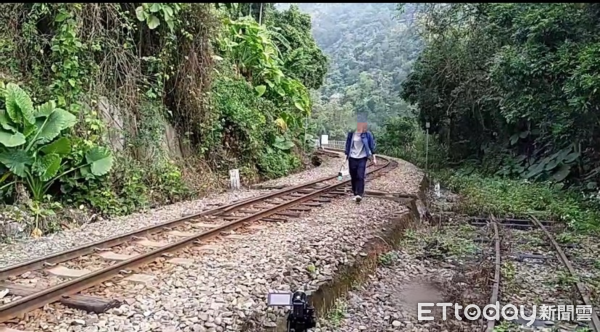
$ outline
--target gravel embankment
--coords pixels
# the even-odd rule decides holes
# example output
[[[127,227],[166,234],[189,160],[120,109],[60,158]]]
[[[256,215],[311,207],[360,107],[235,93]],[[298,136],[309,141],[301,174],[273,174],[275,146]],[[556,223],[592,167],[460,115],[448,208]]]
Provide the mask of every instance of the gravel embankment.
[[[214,250],[193,254],[187,249],[176,257],[192,258],[195,264],[191,267],[173,266],[145,266],[141,273],[152,273],[157,277],[148,287],[117,282],[102,292],[125,298],[126,304],[105,314],[95,315],[53,305],[37,312],[35,321],[18,328],[39,331],[143,331],[241,331],[240,326],[251,317],[258,317],[258,323],[264,326],[271,326],[281,311],[274,311],[266,307],[266,296],[269,290],[315,289],[317,285],[330,279],[340,265],[351,263],[364,245],[387,219],[390,213],[405,210],[399,203],[368,197],[358,206],[348,198],[334,200],[298,219],[293,219],[286,223],[272,224],[246,238],[217,241]],[[408,183],[419,183],[421,174],[409,168],[402,168],[385,177],[390,181],[402,181],[405,192],[416,192],[418,187],[409,188]],[[377,189],[371,182],[370,188]]]
[[[340,301],[328,317],[323,317],[316,332],[342,331],[346,332],[363,331],[373,332],[388,331],[437,331],[442,332],[465,331],[481,331],[481,325],[477,322],[460,321],[454,318],[453,310],[449,312],[449,320],[442,322],[439,310],[434,321],[417,321],[417,302],[444,302],[465,304],[476,304],[482,307],[488,304],[491,291],[490,277],[493,273],[494,241],[492,228],[471,226],[459,216],[455,215],[444,227],[426,226],[407,232],[399,250],[381,256],[378,270],[365,285],[351,291],[347,299]],[[578,295],[572,291],[572,281],[544,234],[535,229],[524,231],[500,227],[501,236],[503,240],[502,251],[501,285],[499,301],[503,304],[524,305],[527,311],[535,304],[555,305],[581,303]],[[598,243],[590,237],[568,233],[554,235],[569,253],[572,263],[591,292],[593,300],[598,298],[600,266],[597,254]],[[538,307],[537,320],[532,327],[523,326],[530,320],[521,320],[515,323],[503,322],[496,325],[497,331],[558,331],[565,332],[579,330],[586,331],[584,322],[560,321],[557,315],[553,321],[539,320],[541,314]],[[443,198],[431,201],[438,211],[444,210],[456,200],[456,195],[445,193]],[[526,258],[522,260],[523,255],[544,256],[546,260]]]
[[[94,242],[107,238],[133,231],[137,229],[200,212],[211,208],[209,204],[220,203],[229,203],[236,200],[257,196],[267,192],[263,190],[240,190],[242,191],[221,193],[191,201],[181,202],[125,216],[83,225],[75,229],[67,230],[39,238],[27,238],[11,243],[0,243],[0,267],[16,264],[30,259],[34,257],[38,257]],[[327,176],[335,176],[339,169],[340,159],[323,157],[323,162],[321,166],[283,178],[269,181],[269,185],[283,184],[296,185]]]
[[[385,255],[393,265],[379,268],[367,284],[357,290],[351,291],[346,300],[338,302],[335,309],[326,317],[320,320],[320,327],[316,328],[314,332],[325,332],[342,331],[346,332],[363,331],[373,332],[388,331],[442,331],[439,321],[427,322],[418,322],[417,317],[417,302],[446,302],[442,285],[450,281],[455,271],[438,267],[427,261],[419,261],[410,255],[401,251],[394,251]]]
[[[478,259],[477,254],[482,249],[470,240],[479,230],[460,227],[439,229],[427,226],[421,227],[415,231],[408,231],[401,243],[401,250],[393,251],[380,256],[380,265],[375,274],[371,276],[368,282],[356,289],[352,290],[346,300],[341,301],[328,317],[323,317],[320,321],[320,327],[314,332],[327,332],[342,331],[346,332],[363,331],[371,332],[394,331],[426,332],[431,331],[449,332],[460,331],[480,331],[480,327],[452,319],[442,322],[440,310],[426,315],[435,317],[434,321],[418,321],[417,316],[417,303],[427,302],[431,303],[454,302],[464,303],[464,299],[475,294],[479,294],[466,302],[478,303],[488,297],[487,288],[479,289],[467,283],[468,276],[477,273]],[[453,310],[446,313],[453,316]]]
[[[386,176],[373,179],[371,182],[367,183],[365,189],[371,189],[393,193],[417,194],[422,180],[422,176],[406,176],[406,174],[422,174],[420,170],[414,165],[403,160],[392,158],[391,159],[398,161],[398,167],[388,172]],[[384,162],[379,160],[378,159],[378,163]]]

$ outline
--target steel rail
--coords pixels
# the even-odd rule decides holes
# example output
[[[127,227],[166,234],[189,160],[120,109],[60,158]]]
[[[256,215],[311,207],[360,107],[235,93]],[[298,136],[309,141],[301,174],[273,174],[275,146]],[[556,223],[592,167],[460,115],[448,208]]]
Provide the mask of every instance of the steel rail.
[[[193,219],[207,216],[218,215],[235,210],[240,209],[264,200],[307,188],[319,183],[335,179],[337,176],[325,177],[302,184],[255,197],[244,199],[238,202],[197,213],[146,227],[106,239],[83,245],[46,256],[5,267],[0,268],[0,280],[4,280],[11,276],[18,275],[28,271],[40,269],[46,264],[55,264],[79,257],[80,256],[93,253],[96,249],[103,249],[113,247],[123,243],[134,237],[138,237],[142,235],[157,232],[169,227],[173,227],[182,223]]]
[[[583,284],[579,281],[577,273],[574,270],[570,261],[566,256],[561,247],[550,233],[535,216],[531,216],[531,219],[535,225],[537,225],[545,234],[553,245],[558,254],[560,259],[567,268],[569,272],[572,277],[577,278],[575,285],[585,305],[592,307],[591,317],[591,321],[596,332],[600,332],[600,320],[595,312],[594,307],[589,297]]]
[[[494,277],[492,289],[492,294],[490,300],[490,304],[494,305],[498,301],[500,281],[501,271],[501,253],[500,240],[498,228],[497,224],[495,220],[494,216],[491,216],[491,223],[493,227],[494,231],[495,249],[496,254],[495,257],[495,261],[494,265],[495,267]],[[493,332],[495,326],[496,320],[488,320],[487,323],[486,332]]]
[[[259,220],[291,207],[312,199],[339,187],[349,184],[350,180],[346,180],[314,191],[301,197],[284,202],[269,209],[236,220],[165,246],[115,264],[103,269],[97,270],[83,276],[54,286],[9,303],[0,307],[0,323],[4,322],[17,316],[81,291],[111,278],[124,270],[128,270],[152,261],[168,252],[179,250],[197,241],[212,238],[224,231],[237,228],[247,223]],[[398,164],[387,159],[387,163],[374,169],[368,170],[367,175]]]

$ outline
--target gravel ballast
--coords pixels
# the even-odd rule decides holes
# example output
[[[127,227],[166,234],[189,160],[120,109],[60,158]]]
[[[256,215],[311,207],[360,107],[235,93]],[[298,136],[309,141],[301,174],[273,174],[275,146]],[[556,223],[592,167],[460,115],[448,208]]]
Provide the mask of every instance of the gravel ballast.
[[[372,275],[368,283],[356,290],[350,292],[347,299],[338,302],[335,309],[331,311],[327,317],[323,318],[315,332],[324,332],[343,331],[347,332],[362,331],[374,332],[387,331],[449,331],[442,328],[438,321],[430,322],[421,322],[417,320],[417,302],[428,302],[433,303],[444,302],[444,293],[441,286],[451,280],[454,274],[452,270],[436,267],[431,264],[418,261],[410,255],[401,251],[392,251],[385,255],[393,265],[384,267],[378,268],[376,274]]]
[[[454,309],[447,310],[448,320],[442,322],[440,310],[426,316],[435,316],[434,321],[417,321],[417,302],[441,303],[477,304],[480,308],[488,304],[490,300],[495,252],[492,226],[478,227],[469,224],[464,216],[446,213],[443,225],[422,225],[415,230],[407,231],[398,249],[381,256],[378,268],[370,277],[369,281],[351,290],[346,299],[339,301],[327,317],[321,317],[318,328],[314,332],[395,331],[435,331],[443,332],[466,331],[482,331],[482,322],[455,319]],[[545,234],[535,228],[518,230],[500,225],[501,251],[501,268],[499,300],[501,304],[524,305],[527,315],[531,314],[532,305],[538,305],[537,319],[532,326],[525,326],[531,319],[522,319],[515,322],[497,322],[494,331],[537,331],[556,332],[588,331],[585,320],[579,322],[560,320],[557,314],[553,320],[544,320],[539,305],[563,305],[582,304],[579,294],[573,291],[573,281],[556,255]],[[555,237],[565,251],[571,251],[569,257],[581,280],[587,284],[593,302],[599,284],[600,266],[597,259],[597,242],[593,237],[559,232],[557,227]],[[455,194],[444,193],[445,197],[437,202],[430,199],[438,212],[447,208],[446,204],[457,201]]]
[[[53,304],[33,313],[27,325],[18,328],[40,331],[240,331],[241,326],[251,320],[264,327],[273,326],[283,311],[266,307],[266,296],[269,291],[280,291],[300,289],[315,290],[319,285],[332,279],[338,269],[343,265],[351,264],[361,253],[362,246],[374,236],[388,219],[389,214],[405,211],[406,207],[395,202],[368,197],[358,206],[348,198],[336,199],[300,218],[283,223],[270,223],[245,238],[219,240],[214,245],[214,250],[191,255],[187,250],[175,256],[194,259],[194,266],[143,267],[141,273],[153,273],[156,279],[147,285],[136,285],[114,281],[115,285],[104,288],[104,292],[125,300],[124,305],[105,314],[95,315]],[[423,175],[416,168],[401,164],[399,168],[367,184],[367,189],[384,190],[381,186],[387,181],[400,182],[395,188],[396,192],[417,193]]]
[[[240,190],[240,191],[215,194],[196,200],[176,203],[122,217],[85,224],[78,228],[66,230],[39,238],[28,238],[20,239],[12,243],[0,243],[0,268],[26,261],[36,257],[45,256],[54,253],[133,231],[137,229],[171,220],[212,208],[211,204],[220,203],[228,204],[236,200],[258,196],[269,191],[263,190]],[[337,175],[341,158],[331,158],[323,157],[322,165],[281,179],[277,179],[266,182],[270,185],[299,185],[323,177]]]

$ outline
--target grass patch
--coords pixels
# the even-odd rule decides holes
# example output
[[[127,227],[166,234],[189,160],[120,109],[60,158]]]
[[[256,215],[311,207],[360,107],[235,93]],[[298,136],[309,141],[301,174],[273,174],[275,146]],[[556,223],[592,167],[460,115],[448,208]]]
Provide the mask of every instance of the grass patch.
[[[562,189],[560,186],[549,183],[534,183],[524,180],[518,180],[495,177],[486,177],[478,174],[444,170],[436,173],[436,177],[451,190],[460,194],[462,198],[460,202],[456,207],[460,212],[472,215],[490,215],[520,218],[525,218],[532,215],[544,220],[557,220],[565,222],[570,229],[581,232],[600,231],[600,214],[599,210],[600,202],[591,198],[587,198],[580,193]]]
[[[344,318],[347,312],[347,305],[343,300],[339,299],[337,299],[335,305],[332,309],[328,314],[327,317],[333,326],[339,326]]]
[[[385,266],[389,266],[393,264],[398,258],[398,256],[396,252],[392,251],[389,252],[380,254],[378,258],[378,260],[379,264]]]

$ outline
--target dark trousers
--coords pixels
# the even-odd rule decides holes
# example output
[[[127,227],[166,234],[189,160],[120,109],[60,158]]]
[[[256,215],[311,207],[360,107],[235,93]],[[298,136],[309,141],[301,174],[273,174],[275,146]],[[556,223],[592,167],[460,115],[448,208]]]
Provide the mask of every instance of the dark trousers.
[[[365,175],[366,171],[367,157],[358,159],[353,158],[349,158],[349,173],[351,178],[351,182],[352,190],[354,195],[358,195],[362,197],[364,195]]]

